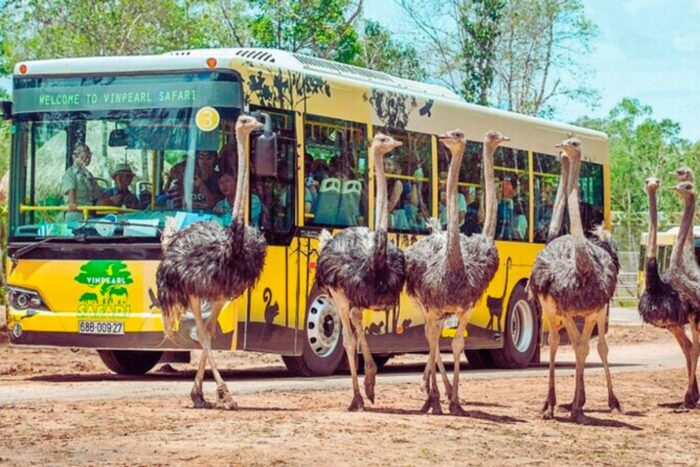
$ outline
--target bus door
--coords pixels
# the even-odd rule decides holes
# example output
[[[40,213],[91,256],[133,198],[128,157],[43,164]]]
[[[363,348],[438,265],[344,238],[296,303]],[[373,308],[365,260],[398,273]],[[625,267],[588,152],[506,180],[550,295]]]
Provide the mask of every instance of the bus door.
[[[297,156],[293,114],[262,108],[256,109],[251,106],[251,110],[260,110],[269,114],[272,118],[274,130],[277,136],[276,176],[260,175],[251,169],[249,200],[249,214],[250,225],[259,228],[264,234],[268,244],[264,268],[257,285],[248,291],[245,301],[240,304],[238,319],[239,326],[238,349],[279,353],[289,353],[296,340],[298,292],[300,269],[298,250],[300,241],[296,237],[295,213],[296,195],[296,162]],[[255,158],[256,138],[260,133],[252,133],[251,138],[251,158]]]

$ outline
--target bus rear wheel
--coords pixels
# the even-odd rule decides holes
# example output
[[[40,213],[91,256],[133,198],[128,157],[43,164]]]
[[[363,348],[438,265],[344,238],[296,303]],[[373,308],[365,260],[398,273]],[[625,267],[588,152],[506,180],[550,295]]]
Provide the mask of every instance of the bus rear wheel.
[[[143,375],[153,368],[157,364],[161,357],[162,351],[142,351],[120,350],[98,350],[98,354],[105,365],[113,372],[122,375]]]
[[[504,340],[503,348],[490,351],[490,353],[497,368],[512,369],[524,368],[530,365],[537,351],[539,330],[539,319],[536,307],[528,299],[524,285],[517,284],[510,297],[505,323]]]
[[[331,375],[338,370],[345,355],[345,351],[342,341],[341,323],[340,316],[334,304],[327,293],[314,286],[309,297],[303,340],[302,354],[298,356],[281,356],[288,370],[294,375],[308,377]]]

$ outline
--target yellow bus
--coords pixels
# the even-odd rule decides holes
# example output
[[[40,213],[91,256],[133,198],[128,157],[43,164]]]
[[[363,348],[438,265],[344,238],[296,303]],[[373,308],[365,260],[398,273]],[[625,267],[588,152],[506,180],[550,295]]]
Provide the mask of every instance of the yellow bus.
[[[374,178],[368,145],[374,133],[382,130],[405,143],[387,161],[391,216],[390,237],[403,248],[427,233],[426,220],[433,216],[445,222],[444,192],[449,156],[435,135],[450,128],[463,128],[470,139],[459,178],[459,208],[461,229],[466,235],[482,229],[483,201],[480,163],[483,135],[495,128],[513,139],[496,154],[498,213],[497,235],[501,266],[468,326],[467,356],[474,366],[524,367],[538,358],[544,329],[537,307],[527,301],[525,287],[535,256],[543,248],[560,170],[553,145],[574,134],[582,139],[585,150],[581,179],[581,207],[585,228],[610,221],[610,175],[607,138],[603,133],[465,103],[458,95],[443,87],[406,80],[380,72],[276,50],[241,48],[181,51],[152,56],[83,58],[20,62],[13,71],[13,103],[3,103],[5,117],[12,119],[11,191],[9,204],[8,329],[11,344],[95,348],[112,371],[128,374],[148,372],[159,360],[188,358],[189,350],[198,348],[191,317],[185,316],[173,341],[165,341],[153,282],[160,255],[159,235],[166,217],[174,217],[179,227],[202,219],[228,223],[220,180],[235,168],[235,118],[243,111],[269,115],[277,140],[275,175],[257,169],[256,134],[252,135],[249,220],[263,231],[269,244],[265,268],[256,287],[225,307],[219,318],[215,349],[279,353],[290,370],[301,375],[329,375],[340,367],[344,354],[338,314],[325,293],[313,285],[320,229],[374,224]],[[394,354],[427,351],[421,312],[404,295],[395,310],[365,313],[364,322],[370,345],[381,364]],[[86,144],[93,155],[87,170],[73,163],[73,149]],[[81,201],[69,211],[67,190],[80,176]],[[457,323],[446,322],[442,344],[447,351]],[[117,173],[127,173],[129,194],[118,182]]]

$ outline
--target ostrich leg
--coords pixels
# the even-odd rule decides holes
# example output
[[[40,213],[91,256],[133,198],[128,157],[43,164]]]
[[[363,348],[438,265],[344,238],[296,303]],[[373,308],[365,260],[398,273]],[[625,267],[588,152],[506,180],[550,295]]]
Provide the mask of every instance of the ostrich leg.
[[[555,375],[555,367],[556,355],[560,341],[559,328],[558,320],[556,316],[556,307],[550,300],[540,299],[541,307],[549,325],[548,343],[550,348],[549,373],[549,385],[548,394],[542,410],[542,415],[544,419],[554,419],[554,408],[556,404]]]
[[[687,373],[688,377],[688,389],[680,406],[681,409],[690,409],[695,407],[700,398],[698,394],[697,378],[694,382],[691,376],[692,366],[691,347],[691,343],[681,326],[675,325],[668,328],[671,333],[677,341],[683,353],[686,360]],[[691,326],[694,326],[691,321]]]
[[[572,317],[563,316],[563,322],[570,340],[573,346],[576,358],[576,371],[575,392],[571,412],[571,419],[579,423],[583,421],[583,412],[582,408],[585,401],[585,394],[584,375],[585,361],[590,349],[590,337],[595,326],[598,315],[593,313],[586,316],[583,331],[579,332]]]
[[[427,394],[427,398],[420,410],[425,413],[432,409],[432,414],[442,414],[442,410],[440,406],[440,401],[439,394],[436,382],[435,368],[436,362],[436,355],[438,347],[440,329],[437,314],[437,310],[428,310],[425,322],[425,333],[428,341],[429,355],[424,375],[424,389]],[[435,383],[431,385],[434,380]]]
[[[343,342],[351,372],[354,397],[347,409],[349,411],[361,411],[364,407],[364,402],[360,392],[357,373],[357,362],[356,355],[357,341],[352,329],[350,314],[351,314],[350,306],[348,301],[343,294],[331,289],[331,296],[339,312],[342,324]]]
[[[191,391],[190,396],[194,404],[194,408],[203,408],[207,409],[212,408],[212,404],[204,399],[202,386],[206,365],[206,353],[202,351],[200,358],[196,375],[194,385]]]
[[[218,371],[211,349],[211,337],[206,323],[202,317],[201,312],[201,299],[192,297],[190,300],[190,307],[194,316],[197,328],[197,332],[199,340],[206,358],[209,362],[213,375],[217,384],[217,399],[216,408],[231,410],[237,408],[236,403],[232,400],[226,384]],[[212,314],[217,313],[217,311],[213,311]],[[201,389],[201,380],[200,382],[200,391]]]
[[[451,399],[452,395],[452,386],[447,375],[441,356],[439,345],[439,333],[436,342],[436,362],[440,372],[443,382],[447,399]],[[438,329],[443,330],[444,320],[440,320],[437,324]]]
[[[363,310],[355,308],[350,313],[350,318],[355,328],[356,336],[359,341],[364,360],[364,369],[365,373],[364,382],[366,397],[374,404],[375,393],[374,390],[376,380],[377,368],[370,350],[366,337],[362,321]]]
[[[462,310],[459,319],[455,337],[453,338],[452,345],[454,359],[453,391],[450,399],[449,410],[452,415],[464,416],[466,413],[461,406],[459,396],[460,361],[464,348],[464,334],[470,317],[474,309],[473,307],[466,310]]]
[[[619,401],[613,391],[612,380],[607,357],[608,355],[608,349],[605,332],[605,325],[608,307],[607,305],[599,310],[596,317],[598,330],[598,338],[597,349],[603,365],[605,373],[608,392],[608,404],[611,411],[614,410],[621,412],[621,407]]]
[[[218,317],[225,303],[225,300],[217,300],[212,305],[212,311],[208,319],[206,324],[210,339],[216,336],[216,328],[218,320]],[[217,388],[217,401],[216,408],[221,408],[229,410],[236,408],[236,404],[233,400],[228,390],[227,386],[219,386]]]
[[[694,322],[691,317],[690,328],[692,336],[692,342],[690,356],[691,354],[691,363],[690,380],[697,391],[697,369],[698,359],[700,351],[700,326]]]

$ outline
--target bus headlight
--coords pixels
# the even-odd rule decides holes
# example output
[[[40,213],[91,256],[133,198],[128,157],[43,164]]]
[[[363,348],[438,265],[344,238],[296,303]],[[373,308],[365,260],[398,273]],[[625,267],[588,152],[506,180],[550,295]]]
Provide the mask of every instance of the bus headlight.
[[[45,310],[49,311],[49,309],[41,297],[38,292],[32,290],[10,286],[8,286],[7,289],[10,306],[18,310],[24,310],[29,308],[39,310]]]

